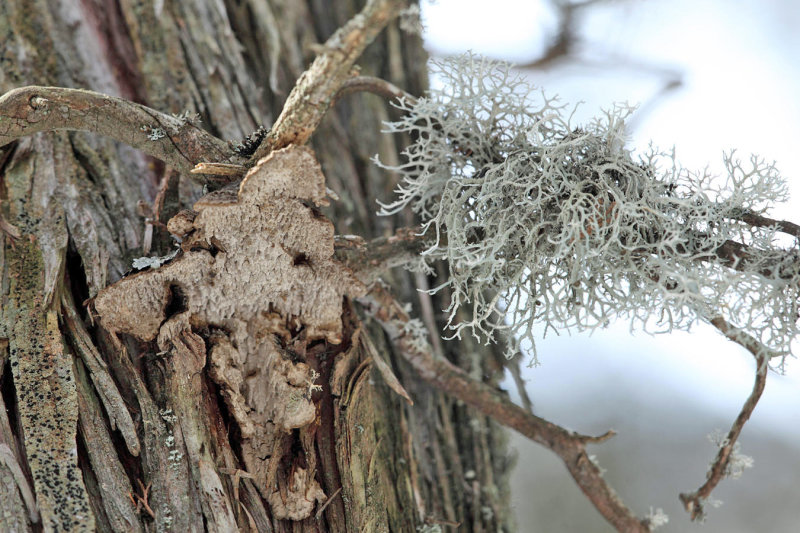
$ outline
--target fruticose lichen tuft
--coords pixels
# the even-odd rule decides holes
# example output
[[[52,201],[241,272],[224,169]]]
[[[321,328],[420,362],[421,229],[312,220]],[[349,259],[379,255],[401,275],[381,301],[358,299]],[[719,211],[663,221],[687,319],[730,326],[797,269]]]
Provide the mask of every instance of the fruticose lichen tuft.
[[[771,205],[786,198],[786,187],[773,164],[753,155],[745,165],[732,153],[725,155],[726,176],[690,172],[677,164],[673,153],[650,152],[636,157],[626,146],[625,121],[633,109],[619,105],[582,127],[571,124],[572,109],[541,93],[535,99],[533,88],[506,64],[468,54],[432,64],[443,85],[417,100],[405,99],[396,104],[405,117],[387,124],[387,132],[407,134],[414,142],[403,151],[404,163],[386,167],[400,174],[396,201],[382,205],[381,214],[391,214],[408,207],[420,216],[432,245],[422,254],[426,261],[446,259],[450,277],[432,292],[447,288],[451,295],[448,326],[456,338],[466,330],[488,341],[504,329],[512,356],[524,340],[533,341],[534,324],[543,323],[546,331],[587,330],[605,326],[617,316],[629,319],[632,326],[655,332],[689,328],[695,321],[721,316],[759,341],[775,355],[786,356],[797,333],[799,257],[797,242],[780,244],[777,227],[756,227],[743,220],[766,213]],[[466,303],[471,309],[471,319],[459,322],[456,312]]]

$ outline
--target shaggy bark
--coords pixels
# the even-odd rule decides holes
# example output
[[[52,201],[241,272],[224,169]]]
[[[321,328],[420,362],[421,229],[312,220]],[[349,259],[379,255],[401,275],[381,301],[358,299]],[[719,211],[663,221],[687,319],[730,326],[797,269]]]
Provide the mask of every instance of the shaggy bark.
[[[165,139],[158,130],[165,120],[205,130],[222,139],[240,140],[277,117],[291,88],[327,38],[361,8],[359,1],[242,0],[181,2],[91,0],[82,2],[10,0],[0,4],[0,93],[30,85],[83,88],[130,100],[174,116],[141,124],[138,131],[93,130],[145,145],[142,152],[88,132],[37,133],[0,148],[0,372],[0,530],[145,531],[414,531],[421,525],[461,525],[460,532],[510,529],[506,480],[509,467],[502,428],[421,381],[394,351],[380,327],[345,297],[341,324],[332,326],[321,293],[359,295],[327,262],[333,251],[333,230],[317,223],[320,233],[300,235],[310,242],[262,241],[237,255],[224,244],[263,238],[279,230],[272,226],[235,227],[200,226],[218,215],[242,222],[255,220],[223,190],[195,206],[204,189],[185,172],[199,155],[181,154],[170,168],[143,153],[160,155]],[[389,197],[393,178],[368,162],[375,152],[390,163],[399,151],[393,139],[377,134],[392,112],[376,95],[351,94],[341,98],[310,139],[326,183],[341,199],[324,211],[338,233],[380,238],[415,221],[375,217],[375,199]],[[185,285],[186,272],[204,272],[222,255],[255,262],[268,272],[288,256],[299,288],[313,289],[314,307],[262,308],[249,289],[273,290],[235,275],[218,298],[231,298],[231,317],[207,317],[196,286]],[[425,57],[419,40],[390,25],[356,62],[364,74],[379,76],[416,95],[426,86]],[[500,354],[466,340],[458,345],[436,344],[437,350],[473,376],[494,386],[503,374]],[[147,308],[134,298],[127,325],[96,319],[85,304],[93,297],[103,316],[127,306],[125,298],[102,290],[135,286],[138,279],[162,285],[161,301]],[[183,256],[162,268],[123,278],[134,258],[151,253],[164,255],[174,248],[165,224],[183,209],[194,208],[201,214],[174,219],[185,236]],[[432,329],[442,327],[433,310],[445,307],[415,290],[426,279],[396,271],[385,278],[398,299],[417,307]],[[315,224],[320,193],[288,194],[273,192],[275,218],[289,214]],[[252,142],[240,142],[238,153],[213,145],[208,162],[243,163]],[[327,286],[315,287],[308,277],[315,266],[328,273]],[[242,360],[243,344],[266,357],[262,362]]]

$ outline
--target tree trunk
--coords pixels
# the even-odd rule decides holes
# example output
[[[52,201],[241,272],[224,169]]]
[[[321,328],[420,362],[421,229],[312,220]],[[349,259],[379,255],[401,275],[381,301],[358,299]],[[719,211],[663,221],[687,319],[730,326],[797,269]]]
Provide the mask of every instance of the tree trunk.
[[[390,340],[350,297],[359,293],[333,275],[316,293],[343,291],[341,325],[313,327],[279,308],[250,315],[240,309],[224,324],[198,320],[186,310],[193,288],[169,280],[166,266],[125,277],[135,257],[168,254],[174,247],[165,223],[204,196],[203,186],[177,170],[130,147],[88,132],[37,133],[0,148],[0,222],[19,228],[18,237],[0,230],[0,388],[0,531],[402,531],[433,530],[493,531],[510,530],[504,429],[424,383],[394,352]],[[201,0],[190,2],[118,0],[8,0],[0,3],[1,92],[28,85],[85,88],[128,99],[195,123],[222,139],[236,140],[245,154],[254,142],[245,137],[277,118],[287,94],[314,56],[316,48],[360,9],[361,1]],[[328,185],[341,198],[323,211],[339,233],[376,238],[415,221],[375,216],[377,199],[390,199],[394,178],[369,162],[375,153],[391,163],[402,147],[379,131],[394,111],[378,96],[357,94],[341,97],[310,141]],[[409,302],[431,327],[434,348],[477,378],[494,385],[502,377],[503,361],[497,351],[470,341],[438,342],[443,301],[416,291],[427,286],[426,277],[393,270],[383,278],[399,301]],[[421,94],[426,84],[425,55],[418,37],[404,33],[393,22],[357,61],[362,73],[382,77],[413,94]],[[129,287],[159,275],[164,297],[155,313],[104,287]],[[211,239],[195,241],[204,257],[234,254]],[[318,263],[310,242],[293,251],[294,265]],[[256,240],[281,228],[236,228],[243,240]],[[415,404],[410,405],[389,384],[394,373]],[[114,312],[133,317],[128,327],[109,327]],[[161,336],[127,334],[153,323]],[[266,360],[240,360],[245,344]],[[203,216],[227,206],[205,198]],[[159,127],[141,124],[154,143],[159,141]],[[68,108],[50,104],[41,113],[71,113]],[[175,336],[162,343],[166,325],[175,326]],[[274,219],[295,211],[278,207]],[[192,252],[184,242],[183,266]],[[239,286],[257,287],[241,277]]]

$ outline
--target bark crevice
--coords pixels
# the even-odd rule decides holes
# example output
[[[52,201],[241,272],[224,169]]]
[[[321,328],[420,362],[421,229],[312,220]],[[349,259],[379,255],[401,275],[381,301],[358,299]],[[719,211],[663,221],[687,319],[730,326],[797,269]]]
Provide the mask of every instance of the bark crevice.
[[[241,183],[244,191],[263,199],[267,188],[282,198],[266,217],[283,222],[277,226],[248,226],[253,220],[227,214],[238,199],[227,190],[207,196],[188,172],[197,162],[245,164],[228,143],[210,137],[240,138],[275,117],[309,56],[319,28],[333,29],[356,14],[362,3],[262,1],[167,3],[157,13],[153,3],[85,3],[49,10],[47,4],[10,0],[0,10],[8,69],[0,82],[2,93],[28,85],[86,88],[112,97],[65,89],[31,89],[41,100],[25,114],[63,110],[87,132],[34,134],[0,148],[0,284],[2,303],[0,336],[3,400],[14,398],[12,418],[0,421],[0,446],[6,445],[39,499],[44,528],[81,530],[96,527],[112,531],[180,530],[193,531],[410,531],[443,517],[464,523],[465,531],[509,529],[507,508],[487,518],[478,511],[485,498],[462,491],[462,473],[449,458],[469,454],[479,479],[502,487],[505,470],[492,460],[504,451],[474,431],[501,431],[490,422],[468,425],[475,415],[414,378],[371,319],[358,316],[344,296],[360,294],[359,284],[333,259],[333,228],[315,209],[326,199],[325,183],[299,198],[300,181],[259,181],[256,170]],[[396,222],[375,217],[371,202],[393,188],[391,178],[367,162],[373,153],[398,151],[393,142],[377,135],[388,112],[377,98],[366,105],[342,105],[321,116],[312,142],[329,185],[343,198],[320,211],[343,231],[373,236]],[[217,317],[201,316],[191,302],[215,265],[231,266],[238,258],[280,266],[307,290],[299,301],[288,294],[272,296],[271,306]],[[72,388],[60,405],[57,453],[75,449],[69,475],[84,486],[67,505],[47,507],[46,492],[36,481],[42,470],[31,457],[30,413],[44,413],[41,401],[28,402],[24,386],[39,393],[48,362],[58,363],[50,385]],[[392,38],[379,36],[358,62],[361,68],[421,95],[426,78],[420,39],[392,30]],[[22,482],[0,488],[0,527],[29,531],[41,527],[23,499]],[[160,267],[122,277],[134,258],[170,250],[170,239],[163,227],[174,213],[172,226],[184,238],[182,256]],[[122,106],[107,125],[90,108],[116,101],[120,96],[148,107]],[[439,433],[430,406],[457,413],[462,428]],[[412,301],[417,299],[413,277],[397,272],[386,276]],[[230,292],[256,283],[237,269],[220,302],[237,300]],[[11,121],[18,137],[51,125],[47,120],[37,126]],[[167,167],[133,149],[89,132],[111,136],[167,161]],[[199,126],[174,115],[194,106],[203,118]],[[86,510],[84,522],[70,527],[64,509]],[[23,360],[40,338],[48,357]],[[60,97],[78,94],[89,107],[78,111]],[[121,297],[123,287],[146,286],[138,298]],[[236,254],[247,243],[259,242],[258,253]],[[282,232],[282,247],[261,237]],[[313,235],[301,232],[296,220],[316,229]],[[85,297],[95,297],[93,310],[81,308]],[[192,279],[172,279],[178,269]],[[214,271],[213,284],[227,283]],[[317,171],[304,166],[303,179]],[[260,431],[262,447],[251,444]],[[241,353],[258,354],[250,363]],[[127,313],[128,320],[107,319]]]

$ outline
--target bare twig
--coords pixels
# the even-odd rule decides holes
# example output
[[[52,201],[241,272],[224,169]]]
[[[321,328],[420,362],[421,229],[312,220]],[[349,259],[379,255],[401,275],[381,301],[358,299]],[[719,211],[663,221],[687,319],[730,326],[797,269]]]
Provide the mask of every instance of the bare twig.
[[[610,0],[587,0],[580,2],[573,2],[561,0],[555,0],[551,2],[557,18],[557,30],[555,35],[548,39],[547,47],[540,57],[520,66],[520,68],[535,69],[546,69],[558,62],[571,58],[575,53],[575,49],[582,43],[578,31],[581,10],[596,4],[610,3]]]
[[[727,474],[730,461],[736,443],[745,424],[750,417],[764,390],[766,383],[770,353],[758,340],[734,327],[721,317],[714,317],[708,321],[729,339],[739,344],[752,353],[756,361],[756,376],[754,386],[752,391],[721,445],[708,473],[706,482],[694,492],[680,494],[680,499],[693,521],[704,516],[704,504],[718,484]]]
[[[745,212],[738,219],[755,227],[776,227],[780,232],[800,238],[800,225],[786,221],[773,219],[756,214],[757,213]]]
[[[649,528],[646,522],[638,519],[624,504],[603,478],[600,470],[586,454],[585,444],[602,442],[614,436],[613,430],[599,436],[588,436],[575,433],[534,415],[514,404],[499,391],[473,379],[465,372],[445,359],[435,358],[429,348],[425,349],[421,346],[420,339],[411,338],[406,329],[410,317],[386,290],[376,285],[368,295],[360,300],[371,314],[380,322],[403,356],[426,382],[453,396],[499,422],[518,431],[535,442],[548,448],[559,456],[580,488],[603,516],[620,531],[633,532],[648,532]]]
[[[188,172],[198,163],[209,160],[216,161],[243,162],[241,158],[232,152],[226,143],[194,125],[190,121],[163,113],[133,102],[87,90],[52,87],[27,86],[10,91],[0,97],[0,147],[17,139],[37,132],[62,130],[85,131],[102,135],[132,146],[156,158],[181,171]],[[226,177],[210,180],[217,182],[228,182]]]
[[[14,239],[19,239],[22,235],[19,229],[15,226],[9,222],[3,217],[2,213],[0,213],[0,231],[4,232]]]
[[[168,221],[177,209],[178,191],[180,180],[180,173],[170,167],[166,167],[159,184],[158,192],[151,207],[141,200],[139,206],[145,218],[144,231],[141,248],[143,256],[148,256],[152,248],[155,229],[159,228],[164,232],[169,232],[166,223],[162,219]]]
[[[377,238],[367,242],[344,242],[341,238],[335,242],[337,256],[355,270],[364,271],[376,271],[409,263],[429,247],[434,240],[430,235],[422,233],[422,226],[398,228],[393,236]],[[725,266],[740,271],[745,270],[764,251],[733,240],[727,240],[715,249],[709,249],[706,256],[697,255],[699,261],[718,261]],[[782,262],[762,267],[759,273],[768,278],[791,279],[793,272],[774,271]],[[763,223],[764,227],[776,225],[786,228],[785,233],[793,235],[792,222],[776,221],[759,217],[772,223]],[[447,234],[439,234],[438,239],[439,247],[447,247]],[[784,251],[786,259],[790,259],[797,251]],[[696,240],[703,241],[702,235],[698,235]],[[741,218],[743,222],[752,223],[748,220]]]
[[[389,82],[380,78],[369,76],[355,76],[344,81],[335,96],[335,101],[348,94],[359,92],[369,92],[383,97],[388,100],[403,99],[411,103],[417,101],[413,96]]]
[[[437,331],[437,328],[434,309],[428,276],[423,271],[418,271],[414,273],[414,279],[416,284],[420,307],[420,315],[425,325],[429,332]],[[441,356],[444,352],[440,335],[429,335],[432,346],[434,355]]]
[[[242,165],[225,163],[220,163],[200,162],[190,172],[193,174],[209,174],[216,175],[239,176],[243,175],[247,171],[247,167]]]
[[[461,526],[461,522],[443,519],[439,519],[431,516],[429,516],[425,520],[426,524],[437,524],[457,528]]]
[[[264,157],[273,150],[282,148],[290,144],[305,144],[316,129],[343,83],[351,76],[351,70],[355,62],[364,50],[392,19],[396,17],[406,5],[405,0],[369,0],[361,12],[333,34],[326,42],[310,67],[302,75],[289,95],[281,113],[266,138],[253,155],[251,162],[255,162]]]
[[[151,483],[148,483],[145,487],[141,480],[137,479],[137,483],[142,493],[142,495],[132,492],[128,495],[131,501],[135,504],[137,512],[144,510],[153,520],[157,517],[150,506],[148,501],[149,497],[149,491],[151,487]]]
[[[548,39],[548,44],[546,50],[537,58],[527,63],[518,66],[524,69],[547,69],[555,63],[563,60],[571,56],[578,41],[576,34],[576,11],[585,5],[562,2],[556,2],[555,6],[558,19],[558,28],[556,33],[552,38]]]
[[[318,521],[320,519],[324,511],[334,499],[336,497],[337,497],[342,490],[341,485],[326,501],[319,509],[315,515],[315,517]]]
[[[602,70],[617,69],[622,68],[656,75],[662,80],[660,89],[638,108],[627,124],[629,129],[653,108],[658,100],[683,85],[683,75],[678,69],[643,62],[627,57],[620,57],[613,53],[600,51],[598,42],[589,47],[586,46],[580,33],[581,14],[597,4],[610,4],[614,0],[587,0],[580,2],[557,0],[552,2],[557,21],[556,33],[548,39],[547,47],[539,57],[519,66],[522,69],[545,70],[568,62]],[[600,54],[600,60],[589,60],[580,50],[592,48],[594,55]]]
[[[697,260],[708,261],[714,261],[718,259],[720,263],[734,270],[741,271],[748,271],[752,264],[758,261],[760,256],[764,255],[765,250],[757,248],[732,240],[727,240],[706,257],[699,256]],[[766,278],[775,278],[787,280],[791,280],[794,275],[791,268],[782,268],[796,261],[798,257],[798,250],[782,250],[784,256],[778,258],[772,263],[763,266],[757,271]]]
[[[239,469],[223,468],[219,468],[219,473],[230,475],[234,477],[232,482],[233,488],[233,492],[234,500],[241,503],[239,496],[239,483],[242,478],[251,479],[256,478],[252,474],[246,471]],[[244,505],[242,507],[246,509]]]
[[[356,272],[362,280],[368,280],[376,274],[392,267],[405,265],[418,258],[420,253],[430,247],[431,237],[420,235],[421,227],[399,228],[394,235],[374,239],[367,242],[363,238],[351,236],[336,236],[335,241],[336,258],[345,263]]]
[[[513,359],[509,360],[505,366],[511,375],[520,396],[520,401],[523,407],[529,412],[533,413],[533,404],[527,391],[525,382],[521,374],[520,366],[521,353],[518,353]]]

